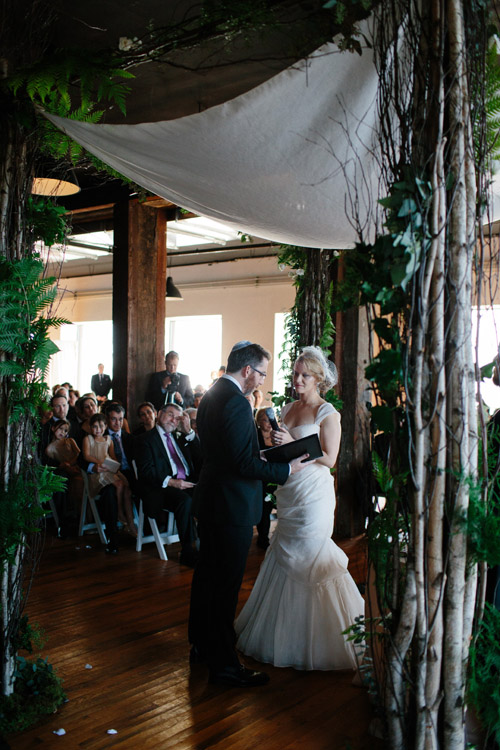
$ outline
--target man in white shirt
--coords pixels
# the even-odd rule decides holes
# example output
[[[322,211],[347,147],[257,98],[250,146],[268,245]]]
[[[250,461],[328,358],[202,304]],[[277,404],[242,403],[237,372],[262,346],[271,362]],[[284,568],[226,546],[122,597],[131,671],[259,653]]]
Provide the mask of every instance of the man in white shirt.
[[[192,493],[199,472],[201,457],[198,438],[191,427],[189,418],[178,404],[171,403],[162,407],[158,413],[156,427],[138,438],[136,445],[136,456],[141,496],[143,501],[146,515],[161,522],[163,509],[174,513],[181,543],[180,563],[191,567],[195,565],[197,554],[195,548],[196,533],[191,513]],[[175,436],[177,429],[181,435]]]

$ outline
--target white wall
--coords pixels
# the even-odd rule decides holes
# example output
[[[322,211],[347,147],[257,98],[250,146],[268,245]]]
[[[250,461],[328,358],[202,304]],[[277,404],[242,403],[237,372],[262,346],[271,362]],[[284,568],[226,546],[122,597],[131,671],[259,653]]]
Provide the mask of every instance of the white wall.
[[[174,282],[180,289],[185,299],[181,302],[166,302],[166,317],[213,315],[222,315],[222,334],[221,361],[218,353],[214,365],[208,365],[210,369],[218,368],[220,364],[225,362],[232,346],[237,340],[246,339],[258,342],[272,353],[274,358],[275,326],[275,313],[286,313],[294,303],[295,291],[289,276],[277,270],[276,258],[265,258],[173,269]],[[57,316],[63,316],[72,322],[109,321],[112,315],[112,274],[61,279],[60,287],[63,293],[57,308]],[[59,376],[59,369],[52,367],[55,376],[49,375],[49,385],[55,385]],[[272,378],[268,377],[265,388],[270,390],[274,387]],[[108,357],[105,357],[106,371],[112,374]],[[57,343],[60,334],[54,331],[53,340]],[[87,389],[87,384],[74,384],[77,388]]]

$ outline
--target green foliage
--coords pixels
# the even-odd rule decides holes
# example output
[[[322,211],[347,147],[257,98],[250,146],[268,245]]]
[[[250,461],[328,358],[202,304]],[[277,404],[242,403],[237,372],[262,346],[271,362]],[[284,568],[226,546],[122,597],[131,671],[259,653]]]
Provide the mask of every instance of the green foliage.
[[[477,635],[470,648],[470,655],[468,691],[468,699],[474,706],[483,725],[499,745],[500,743],[500,612],[487,602],[485,606],[484,616]]]
[[[5,355],[0,364],[0,376],[10,379],[9,402],[11,409],[11,421],[19,421],[27,412],[36,418],[38,406],[42,403],[45,392],[44,376],[51,356],[59,349],[48,337],[49,328],[68,322],[64,319],[44,316],[44,312],[54,302],[57,292],[54,278],[41,279],[43,264],[36,255],[12,262],[0,257],[0,349]]]
[[[15,674],[14,691],[11,696],[0,696],[0,729],[1,733],[20,732],[33,724],[42,716],[53,713],[67,698],[62,686],[62,681],[56,674],[51,664],[45,659],[28,660],[18,655]]]
[[[495,424],[493,417],[487,425],[487,439],[486,454],[488,471],[486,499],[483,492],[485,478],[479,483],[470,478],[466,478],[469,490],[469,503],[467,515],[463,525],[467,535],[469,561],[473,563],[485,561],[489,566],[500,565],[500,547],[498,543],[500,536],[500,483],[499,466],[500,444],[500,427]]]
[[[18,632],[16,637],[13,641],[13,645],[16,651],[20,650],[24,650],[31,654],[32,654],[34,649],[41,650],[45,644],[46,641],[44,632],[36,625],[29,624],[28,615],[23,615],[20,620]]]
[[[114,102],[125,115],[125,99],[130,90],[123,80],[134,78],[133,74],[121,68],[123,59],[110,52],[101,52],[93,53],[88,50],[70,49],[63,49],[50,56],[45,57],[28,68],[17,69],[5,82],[14,95],[18,95],[22,89],[32,102],[41,106],[51,113],[62,116],[91,115],[94,110],[95,102]],[[77,105],[73,103],[75,98],[79,99]]]
[[[43,507],[44,503],[48,502],[54,493],[64,490],[66,483],[65,478],[55,474],[52,468],[32,463],[28,458],[23,464],[19,473],[13,476],[8,485],[0,487],[0,569],[7,563],[15,563],[17,547],[26,545],[30,534],[38,531],[38,522],[46,513]]]
[[[374,475],[379,487],[380,493],[386,500],[385,507],[375,518],[368,528],[368,535],[369,557],[375,568],[375,580],[378,598],[384,611],[391,608],[391,593],[393,586],[394,567],[392,563],[394,555],[400,556],[408,546],[409,536],[409,519],[406,514],[403,503],[408,472],[404,471],[395,475],[391,474],[390,469],[377,453],[373,452],[372,456]]]
[[[26,218],[27,224],[30,228],[33,241],[35,242],[39,240],[43,241],[45,245],[50,246],[56,243],[64,243],[69,232],[68,222],[66,218],[66,210],[64,206],[57,206],[53,202],[39,198],[35,199],[31,196],[29,196],[26,208]]]

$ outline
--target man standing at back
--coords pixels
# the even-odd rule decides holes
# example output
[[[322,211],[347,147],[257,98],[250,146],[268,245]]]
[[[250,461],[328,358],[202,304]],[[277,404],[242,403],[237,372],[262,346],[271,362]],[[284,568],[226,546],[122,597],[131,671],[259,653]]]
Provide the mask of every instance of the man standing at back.
[[[154,404],[158,412],[164,404],[175,403],[185,409],[193,405],[194,396],[188,376],[177,371],[179,359],[178,353],[174,351],[170,351],[165,356],[165,370],[151,374],[145,400]]]
[[[100,363],[98,366],[98,373],[91,376],[91,391],[95,393],[98,402],[102,403],[106,401],[112,386],[112,382],[110,376],[104,373],[104,364]]]
[[[262,513],[262,481],[284,484],[289,475],[304,468],[304,455],[288,464],[266,462],[260,458],[257,434],[250,405],[245,396],[264,383],[271,354],[257,344],[243,341],[234,346],[229,356],[227,371],[205,394],[198,409],[197,422],[203,459],[201,474],[195,490],[193,514],[197,518],[200,541],[200,557],[193,576],[189,625],[189,640],[192,645],[190,657],[191,663],[208,661],[210,682],[243,687],[262,685],[268,682],[268,674],[250,670],[240,664],[235,648],[236,640],[233,625],[239,592],[255,524],[259,523]]]

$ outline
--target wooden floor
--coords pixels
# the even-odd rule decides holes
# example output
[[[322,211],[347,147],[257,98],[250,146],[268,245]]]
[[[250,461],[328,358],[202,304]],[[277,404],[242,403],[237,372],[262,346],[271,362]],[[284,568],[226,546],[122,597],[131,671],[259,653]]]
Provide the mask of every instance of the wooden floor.
[[[245,690],[208,685],[205,666],[189,667],[187,639],[188,600],[192,571],[177,564],[179,544],[168,547],[169,562],[159,560],[154,545],[145,546],[140,554],[135,552],[132,538],[123,536],[123,546],[116,557],[107,557],[96,536],[87,534],[82,540],[56,540],[48,529],[44,553],[28,602],[28,616],[45,630],[49,640],[42,652],[57,669],[64,682],[69,702],[34,728],[8,738],[12,750],[35,748],[118,748],[122,750],[205,749],[238,750],[250,749],[354,750],[382,748],[380,742],[369,736],[370,708],[365,689],[352,685],[352,673],[302,672],[265,666],[272,679],[268,686]],[[250,591],[264,553],[253,542],[239,604],[243,604]],[[65,728],[66,736],[52,734],[57,728]],[[108,729],[116,729],[117,735],[107,735]],[[247,658],[248,665],[258,665]]]

